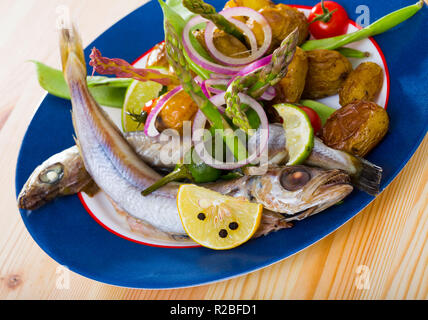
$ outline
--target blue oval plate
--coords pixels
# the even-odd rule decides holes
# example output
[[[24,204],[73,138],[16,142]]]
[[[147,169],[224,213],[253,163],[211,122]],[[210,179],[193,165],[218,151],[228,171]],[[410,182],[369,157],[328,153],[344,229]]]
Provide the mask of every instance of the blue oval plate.
[[[297,223],[293,228],[274,233],[229,251],[215,251],[200,247],[194,248],[177,249],[146,246],[121,238],[102,227],[86,212],[77,196],[63,197],[30,214],[21,210],[22,219],[32,237],[45,252],[60,264],[81,275],[102,282],[119,286],[152,289],[175,288],[198,285],[226,279],[251,272],[275,263],[309,246],[335,230],[357,214],[375,198],[355,190],[342,205],[333,207],[322,213]],[[390,93],[388,105],[390,120],[390,131],[382,143],[369,155],[368,160],[383,167],[384,173],[381,187],[382,191],[401,170],[417,148],[427,131],[428,123],[428,93],[426,89],[426,70],[428,70],[427,37],[421,37],[421,30],[428,30],[428,8],[423,8],[419,13],[393,30],[375,38],[383,52],[389,69],[390,79]],[[18,159],[16,175],[16,192],[18,193],[35,167],[48,157],[74,144],[69,101],[47,95],[35,115],[24,138]],[[134,61],[163,38],[162,13],[157,1],[152,1],[127,16],[104,33],[87,48],[99,47],[105,56],[122,58],[128,61]],[[415,1],[372,1],[369,5],[371,22],[399,8],[410,4]],[[353,21],[358,17],[356,9],[361,2],[357,0],[347,1],[342,4]],[[299,5],[314,5],[315,1],[292,1]],[[220,9],[225,1],[208,1]],[[84,53],[89,56],[89,48]]]

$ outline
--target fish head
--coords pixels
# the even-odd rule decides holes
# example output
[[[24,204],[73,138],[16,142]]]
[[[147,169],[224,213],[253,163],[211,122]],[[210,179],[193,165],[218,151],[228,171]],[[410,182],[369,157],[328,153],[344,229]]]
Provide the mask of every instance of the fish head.
[[[50,157],[35,169],[23,187],[18,197],[18,204],[19,208],[27,210],[34,210],[57,197],[65,195],[73,194],[84,189],[85,187],[89,187],[92,181],[91,178],[85,169],[77,147],[72,147]]]
[[[295,166],[290,166],[269,168],[266,174],[254,178],[251,187],[251,194],[255,199],[256,202],[263,204],[266,209],[277,212],[282,213],[292,220],[298,220],[321,211],[340,201],[348,195],[353,189],[351,184],[349,175],[343,171],[335,169],[329,170],[307,166],[297,165]]]
[[[19,207],[28,209],[33,208],[40,202],[51,197],[55,197],[58,189],[58,185],[64,177],[64,165],[58,162],[45,167],[40,166],[34,171],[23,188],[18,198]]]

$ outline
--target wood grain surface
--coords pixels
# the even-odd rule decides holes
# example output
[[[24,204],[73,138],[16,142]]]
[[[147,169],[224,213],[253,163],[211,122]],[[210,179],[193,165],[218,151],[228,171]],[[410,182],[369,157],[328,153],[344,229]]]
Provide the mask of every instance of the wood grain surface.
[[[38,86],[33,67],[27,60],[35,59],[59,68],[59,56],[55,21],[59,5],[66,5],[78,22],[86,45],[116,21],[147,1],[143,0],[60,0],[0,0],[0,60],[2,64],[0,75],[0,247],[0,299],[428,299],[428,293],[428,161],[428,138],[426,137],[406,167],[386,190],[361,213],[338,230],[305,250],[283,261],[256,272],[230,280],[204,286],[175,290],[141,290],[120,288],[103,284],[66,271],[43,252],[31,238],[22,222],[16,205],[14,179],[18,151],[25,131],[40,101],[46,93]]]

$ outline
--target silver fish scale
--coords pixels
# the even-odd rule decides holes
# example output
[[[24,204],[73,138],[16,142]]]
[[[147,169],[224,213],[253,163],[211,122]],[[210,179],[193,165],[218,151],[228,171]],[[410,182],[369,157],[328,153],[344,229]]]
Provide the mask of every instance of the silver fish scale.
[[[177,234],[185,234],[177,209],[175,197],[168,198],[154,194],[145,197],[141,195],[141,190],[130,184],[117,170],[106,153],[109,150],[102,147],[97,139],[97,136],[84,110],[83,101],[75,101],[73,104],[73,114],[76,130],[83,156],[85,167],[94,179],[98,186],[108,195],[109,195],[118,206],[131,215],[148,223],[165,232]]]

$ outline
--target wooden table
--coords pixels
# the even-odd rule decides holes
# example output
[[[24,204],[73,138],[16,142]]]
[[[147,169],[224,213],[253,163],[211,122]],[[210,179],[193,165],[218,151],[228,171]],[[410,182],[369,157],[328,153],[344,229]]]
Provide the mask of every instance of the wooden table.
[[[78,17],[79,26],[86,45],[114,22],[141,5],[146,0],[129,0],[125,1],[109,0],[100,1],[72,0],[1,0],[0,5],[0,60],[2,64],[0,79],[0,162],[0,299],[428,299],[428,183],[428,141],[426,137],[414,156],[395,180],[371,205],[337,231],[303,251],[283,261],[256,272],[227,281],[187,289],[158,291],[126,289],[103,284],[72,273],[65,287],[61,279],[63,271],[59,265],[44,253],[32,239],[23,224],[16,206],[14,186],[14,177],[17,157],[22,138],[44,92],[38,85],[33,67],[26,60],[35,59],[59,68],[59,56],[55,23],[59,4],[67,6],[74,17]]]

